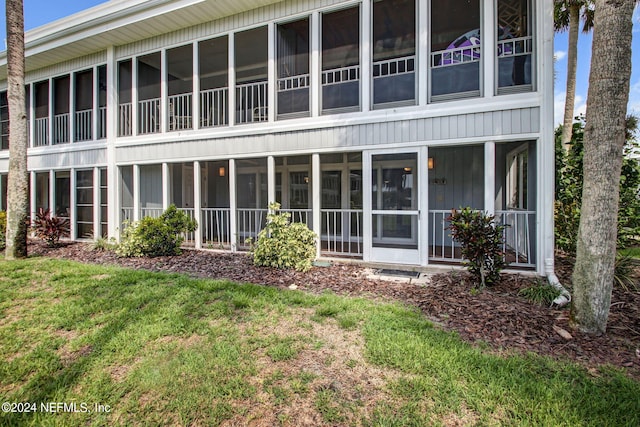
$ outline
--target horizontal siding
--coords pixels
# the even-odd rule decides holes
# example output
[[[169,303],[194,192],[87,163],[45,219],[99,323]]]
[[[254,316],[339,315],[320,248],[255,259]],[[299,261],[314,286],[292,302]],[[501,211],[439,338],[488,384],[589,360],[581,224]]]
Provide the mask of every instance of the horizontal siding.
[[[182,29],[127,45],[117,47],[115,53],[117,59],[124,58],[175,45],[192,42],[194,40],[211,37],[238,29],[285,18],[294,15],[311,11],[320,8],[333,6],[344,2],[344,0],[289,0],[267,6],[250,10],[242,13],[199,25]]]
[[[25,77],[26,82],[34,82],[56,76],[70,73],[71,72],[91,68],[96,65],[106,63],[107,58],[106,55],[106,50],[95,54],[56,64],[56,65],[28,73]]]
[[[91,150],[82,150],[66,152],[46,154],[29,155],[28,160],[28,170],[53,169],[84,168],[89,167],[106,165],[106,149],[93,149]]]
[[[528,139],[531,134],[539,132],[539,108],[520,109],[417,119],[374,123],[268,134],[218,138],[193,141],[139,145],[129,147],[117,146],[117,163],[169,161],[178,161],[182,159],[210,159],[230,157],[264,156],[268,153],[340,150],[347,151],[364,147],[383,146],[390,144],[397,144],[453,142],[478,138],[496,137],[525,135]]]

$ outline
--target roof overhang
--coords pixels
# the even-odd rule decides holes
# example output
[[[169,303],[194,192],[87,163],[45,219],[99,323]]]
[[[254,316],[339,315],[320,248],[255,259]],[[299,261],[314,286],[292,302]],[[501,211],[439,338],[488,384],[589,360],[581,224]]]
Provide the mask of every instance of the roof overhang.
[[[25,72],[31,71],[105,50],[108,46],[119,46],[222,18],[278,2],[283,0],[112,0],[105,3],[29,31],[25,32]],[[0,53],[0,80],[6,79],[6,50]]]

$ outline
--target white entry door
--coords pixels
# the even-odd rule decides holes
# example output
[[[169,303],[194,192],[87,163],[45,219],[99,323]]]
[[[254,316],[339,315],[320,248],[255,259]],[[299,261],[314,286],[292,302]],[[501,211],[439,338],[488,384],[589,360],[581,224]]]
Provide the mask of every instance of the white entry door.
[[[421,188],[423,184],[420,179],[424,157],[419,149],[414,150],[374,151],[365,153],[363,167],[369,170],[365,175],[365,220],[363,225],[367,228],[363,233],[367,236],[365,244],[369,261],[404,264],[421,264],[421,239],[420,208],[422,201]]]

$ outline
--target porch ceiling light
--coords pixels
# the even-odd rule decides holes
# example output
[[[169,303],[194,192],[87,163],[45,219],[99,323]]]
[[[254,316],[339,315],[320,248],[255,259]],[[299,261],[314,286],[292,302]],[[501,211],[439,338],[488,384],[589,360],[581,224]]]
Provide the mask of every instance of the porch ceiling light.
[[[408,173],[410,173],[412,170],[412,168],[410,167],[404,167],[403,170]]]
[[[434,167],[434,159],[433,157],[429,157],[428,160],[428,169],[433,169]]]

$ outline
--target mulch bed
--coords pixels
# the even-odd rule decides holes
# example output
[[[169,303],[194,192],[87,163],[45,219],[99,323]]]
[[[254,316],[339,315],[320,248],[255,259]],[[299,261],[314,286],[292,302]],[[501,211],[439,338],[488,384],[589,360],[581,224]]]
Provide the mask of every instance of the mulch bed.
[[[595,368],[605,363],[622,368],[630,376],[640,380],[640,292],[628,292],[618,288],[614,289],[607,331],[605,335],[594,337],[573,329],[569,324],[569,310],[536,305],[517,295],[519,289],[532,284],[532,278],[516,274],[504,274],[500,283],[476,293],[471,291],[471,278],[465,271],[457,271],[433,276],[429,285],[422,285],[368,279],[364,268],[356,265],[337,263],[329,267],[315,267],[306,273],[279,270],[254,266],[248,254],[185,250],[181,256],[149,258],[119,258],[112,252],[91,250],[90,245],[83,243],[66,243],[54,249],[47,248],[39,241],[30,242],[30,254],[69,259],[87,263],[114,265],[136,269],[183,273],[191,276],[253,283],[284,288],[294,285],[299,289],[312,292],[332,291],[339,295],[364,296],[387,300],[391,298],[418,307],[429,318],[446,329],[456,331],[465,340],[472,343],[484,342],[497,351],[532,352],[557,358],[574,360],[586,366],[593,375],[598,375]],[[559,255],[557,262],[557,272],[563,284],[569,283],[572,260]],[[562,337],[558,332],[559,328],[570,333],[571,337]]]

